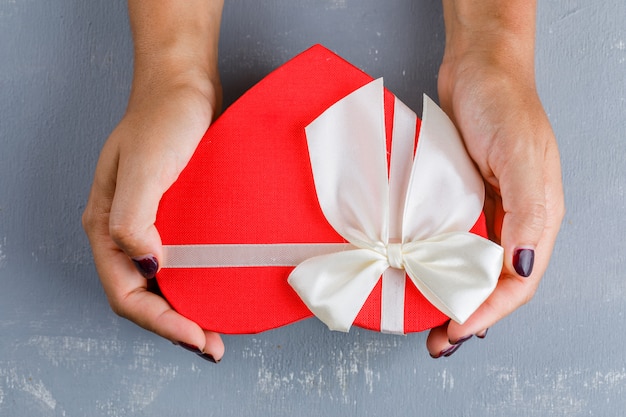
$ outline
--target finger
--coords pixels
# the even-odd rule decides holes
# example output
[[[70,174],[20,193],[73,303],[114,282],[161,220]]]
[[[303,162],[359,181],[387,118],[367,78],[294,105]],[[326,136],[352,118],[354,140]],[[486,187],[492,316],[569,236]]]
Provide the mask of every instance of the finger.
[[[547,226],[536,248],[538,256],[534,266],[534,273],[529,278],[521,279],[517,276],[503,272],[494,291],[482,305],[470,317],[463,325],[451,321],[447,329],[447,337],[453,341],[465,338],[469,335],[482,335],[486,330],[518,308],[531,300],[536,291],[542,276],[546,269],[558,230]]]
[[[158,162],[151,152],[144,152],[142,157],[138,154],[138,150],[130,150],[120,157],[116,171],[115,192],[111,205],[109,224],[109,232],[112,239],[121,250],[134,261],[136,268],[147,278],[153,278],[158,268],[158,259],[162,258],[161,240],[157,230],[154,226],[159,200],[169,184],[162,184],[164,175],[160,171],[167,165],[166,161]],[[117,132],[118,135],[128,135],[128,133]]]
[[[546,219],[542,234],[536,247],[537,257],[532,274],[529,278],[521,279],[517,276],[504,271],[495,290],[480,308],[462,325],[451,321],[447,328],[448,338],[453,341],[458,340],[473,334],[484,335],[487,329],[532,298],[547,267],[552,253],[564,214],[564,207],[559,156],[555,142],[550,142],[547,147],[545,166],[545,197]]]
[[[435,359],[443,357],[448,357],[455,353],[461,346],[465,342],[473,336],[471,335],[460,339],[450,340],[448,334],[448,329],[449,323],[444,324],[444,325],[431,329],[427,338],[427,342],[426,343],[430,356]]]
[[[448,323],[445,324],[434,328],[430,330],[427,338],[426,345],[429,353],[432,358],[438,358],[444,356],[452,345],[448,342],[447,329]]]
[[[448,325],[447,332],[448,339],[453,341],[462,339],[473,334],[481,335],[497,322],[531,300],[536,291],[542,276],[547,268],[558,230],[558,225],[556,228],[549,225],[544,229],[544,233],[537,247],[538,256],[532,276],[526,279],[520,279],[516,276],[503,273],[493,293],[463,325],[453,322]]]
[[[204,330],[205,338],[206,343],[203,351],[211,355],[215,360],[217,362],[221,361],[224,355],[225,347],[221,337],[217,333]]]
[[[216,362],[221,359],[224,353],[224,346],[219,335],[202,330],[196,323],[187,319],[172,309],[165,299],[147,290],[147,281],[137,273],[133,264],[125,254],[111,240],[109,245],[92,245],[94,249],[94,258],[98,267],[98,272],[102,279],[102,283],[113,311],[119,315],[132,321],[140,326],[180,345],[196,346],[199,354],[211,356]],[[100,262],[104,256],[108,261]]]
[[[533,141],[523,141],[517,140],[513,149],[504,148],[496,151],[506,156],[506,161],[501,163],[494,172],[498,179],[504,213],[501,232],[501,244],[505,250],[504,269],[507,273],[523,277],[531,276],[533,270],[536,250],[546,224],[545,177],[544,171],[545,159],[545,149],[539,145],[535,145]]]
[[[486,334],[486,330],[504,317],[508,315],[531,299],[536,290],[539,280],[522,280],[512,277],[500,279],[495,291],[492,294],[468,320],[462,325],[452,321],[447,328],[447,336],[451,341],[462,340],[472,335],[478,335],[482,338]]]

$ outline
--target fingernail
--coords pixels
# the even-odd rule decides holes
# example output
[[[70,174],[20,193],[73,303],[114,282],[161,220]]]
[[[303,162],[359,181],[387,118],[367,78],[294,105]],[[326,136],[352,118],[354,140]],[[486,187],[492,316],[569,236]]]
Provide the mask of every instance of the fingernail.
[[[517,274],[523,277],[529,277],[532,273],[534,262],[534,250],[527,248],[521,248],[515,250],[513,257],[513,265]]]
[[[454,353],[460,348],[462,344],[456,344],[458,345],[454,345],[450,348],[445,350],[445,354],[444,352],[443,355],[444,357],[448,357],[452,355]]]
[[[156,258],[152,255],[147,255],[145,256],[132,258],[132,261],[137,269],[145,278],[149,279],[154,278],[158,269],[158,262]]]
[[[185,343],[186,342],[177,342],[178,345],[184,349],[197,354],[202,354],[202,352],[197,346]]]
[[[477,338],[484,339],[487,335],[489,329],[488,328],[484,330],[480,332],[479,332],[476,334]]]
[[[449,357],[461,347],[462,343],[460,344],[456,344],[449,347],[443,350],[437,355],[431,355],[432,359],[437,359],[442,357]]]
[[[201,358],[212,363],[216,364],[220,362],[221,361],[217,360],[211,355],[207,353],[203,353],[205,354],[198,354]]]
[[[216,364],[220,362],[220,360],[216,360],[211,354],[207,353],[203,353],[197,346],[185,343],[186,342],[177,342],[178,345],[186,350],[196,354],[197,355],[203,359],[212,363]]]
[[[473,337],[473,335],[468,335],[470,336],[466,336],[459,339],[455,342],[450,341],[448,342],[452,345],[459,345],[465,342]]]

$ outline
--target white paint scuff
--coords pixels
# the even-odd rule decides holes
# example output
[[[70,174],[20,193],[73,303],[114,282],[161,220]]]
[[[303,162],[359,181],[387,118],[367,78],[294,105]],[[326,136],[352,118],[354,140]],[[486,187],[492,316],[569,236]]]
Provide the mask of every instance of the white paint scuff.
[[[55,410],[57,406],[57,402],[51,393],[41,380],[35,379],[29,376],[21,374],[17,367],[7,368],[4,364],[0,364],[0,382],[3,382],[6,390],[11,391],[20,391],[29,394],[33,399],[41,404],[46,408],[51,410]],[[0,411],[4,400],[4,392],[0,384]]]
[[[529,376],[523,376],[516,367],[499,367],[490,369],[488,373],[493,384],[491,396],[486,406],[487,410],[486,415],[503,415],[512,414],[521,408],[532,410],[531,416],[544,416],[547,409],[553,416],[566,416],[579,415],[587,407],[587,403],[577,388],[582,376],[580,370],[573,369],[563,370],[546,370],[545,375],[534,375],[532,380]]]
[[[329,9],[346,9],[347,7],[347,0],[326,0],[327,5],[326,8]]]
[[[447,391],[452,391],[454,388],[454,378],[452,374],[446,369],[443,369],[441,373],[442,385],[442,390]]]
[[[39,335],[30,337],[27,344],[36,348],[39,354],[49,360],[50,364],[54,366],[75,367],[81,367],[90,366],[89,358],[96,358],[100,361],[111,362],[117,357],[121,355],[123,348],[122,342],[118,340],[105,340],[93,338],[84,338],[72,336],[48,336]]]
[[[254,358],[259,365],[257,376],[257,389],[262,395],[275,394],[285,395],[285,393],[301,391],[347,404],[351,402],[351,387],[364,384],[366,389],[370,394],[374,392],[376,383],[380,382],[381,378],[380,372],[372,366],[378,356],[383,355],[398,346],[399,341],[395,338],[372,340],[364,342],[355,342],[339,350],[330,352],[327,360],[324,364],[316,365],[312,364],[296,371],[279,367],[273,359],[276,347],[253,338],[253,345],[243,351],[244,360]]]
[[[155,360],[156,350],[154,343],[148,341],[136,342],[132,344],[116,339],[87,338],[74,336],[50,336],[39,335],[30,337],[26,345],[34,347],[40,357],[45,358],[51,367],[66,369],[76,372],[89,372],[95,369],[109,369],[114,372],[130,376],[121,378],[106,398],[95,400],[96,408],[110,416],[132,415],[144,410],[153,403],[165,387],[177,376],[179,369],[176,365],[163,363]],[[29,385],[22,383],[22,390],[30,393],[51,406],[56,406],[56,402],[41,382],[34,382]],[[120,361],[130,350],[132,353],[130,362]]]

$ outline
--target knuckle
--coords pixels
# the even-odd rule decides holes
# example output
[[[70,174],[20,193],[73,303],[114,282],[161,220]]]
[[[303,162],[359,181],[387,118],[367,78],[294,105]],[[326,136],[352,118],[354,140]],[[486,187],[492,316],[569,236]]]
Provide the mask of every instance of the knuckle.
[[[89,209],[87,208],[82,214],[81,219],[81,223],[84,231],[88,233],[89,231],[93,229],[94,220]]]
[[[82,227],[85,232],[88,236],[95,234],[100,227],[101,229],[101,221],[103,220],[103,216],[98,214],[98,213],[94,208],[92,204],[88,203],[88,204],[81,216],[81,221]]]
[[[108,296],[108,301],[112,311],[117,315],[124,318],[126,317],[126,311],[124,307],[124,305],[121,299],[117,297],[112,296]]]
[[[547,213],[545,204],[541,202],[535,202],[528,205],[525,211],[527,217],[527,221],[529,225],[533,230],[540,231],[544,228],[546,221]]]
[[[122,307],[115,303],[110,303],[111,308],[113,312],[117,315],[121,317],[124,317],[124,311],[122,308]]]
[[[547,216],[546,205],[540,202],[536,202],[525,205],[512,214],[512,222],[516,225],[516,229],[522,230],[529,240],[538,240],[546,226]]]
[[[140,236],[140,231],[130,223],[124,221],[122,222],[111,222],[109,225],[109,234],[111,238],[120,248],[127,249],[131,249],[137,246],[138,240],[138,236]]]
[[[81,223],[84,230],[87,235],[90,236],[106,232],[106,228],[108,227],[109,212],[109,208],[103,204],[96,198],[90,197],[82,214],[81,219]]]

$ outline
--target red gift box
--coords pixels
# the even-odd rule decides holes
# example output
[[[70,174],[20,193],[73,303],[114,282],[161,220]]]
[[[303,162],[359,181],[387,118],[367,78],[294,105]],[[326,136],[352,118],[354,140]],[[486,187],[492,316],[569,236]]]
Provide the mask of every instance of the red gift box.
[[[347,240],[330,225],[318,200],[305,128],[336,102],[371,82],[372,78],[322,46],[317,45],[302,53],[275,70],[247,92],[221,115],[207,131],[188,165],[161,200],[156,225],[165,248],[204,245],[230,246],[263,245],[291,248],[304,244],[348,244]],[[171,259],[176,256],[166,250],[157,278],[162,293],[175,310],[204,328],[222,333],[257,333],[310,317],[314,315],[287,281],[295,266],[276,265],[254,258],[246,263],[217,260],[213,266],[199,265],[187,266]],[[399,332],[417,332],[443,324],[450,319],[430,303],[408,278],[403,289],[404,322]],[[377,282],[352,323],[366,329],[381,331],[382,278]],[[391,151],[396,97],[384,90],[384,128],[388,155]],[[487,236],[482,214],[470,231],[478,235]],[[415,144],[420,128],[418,118],[416,124]]]

